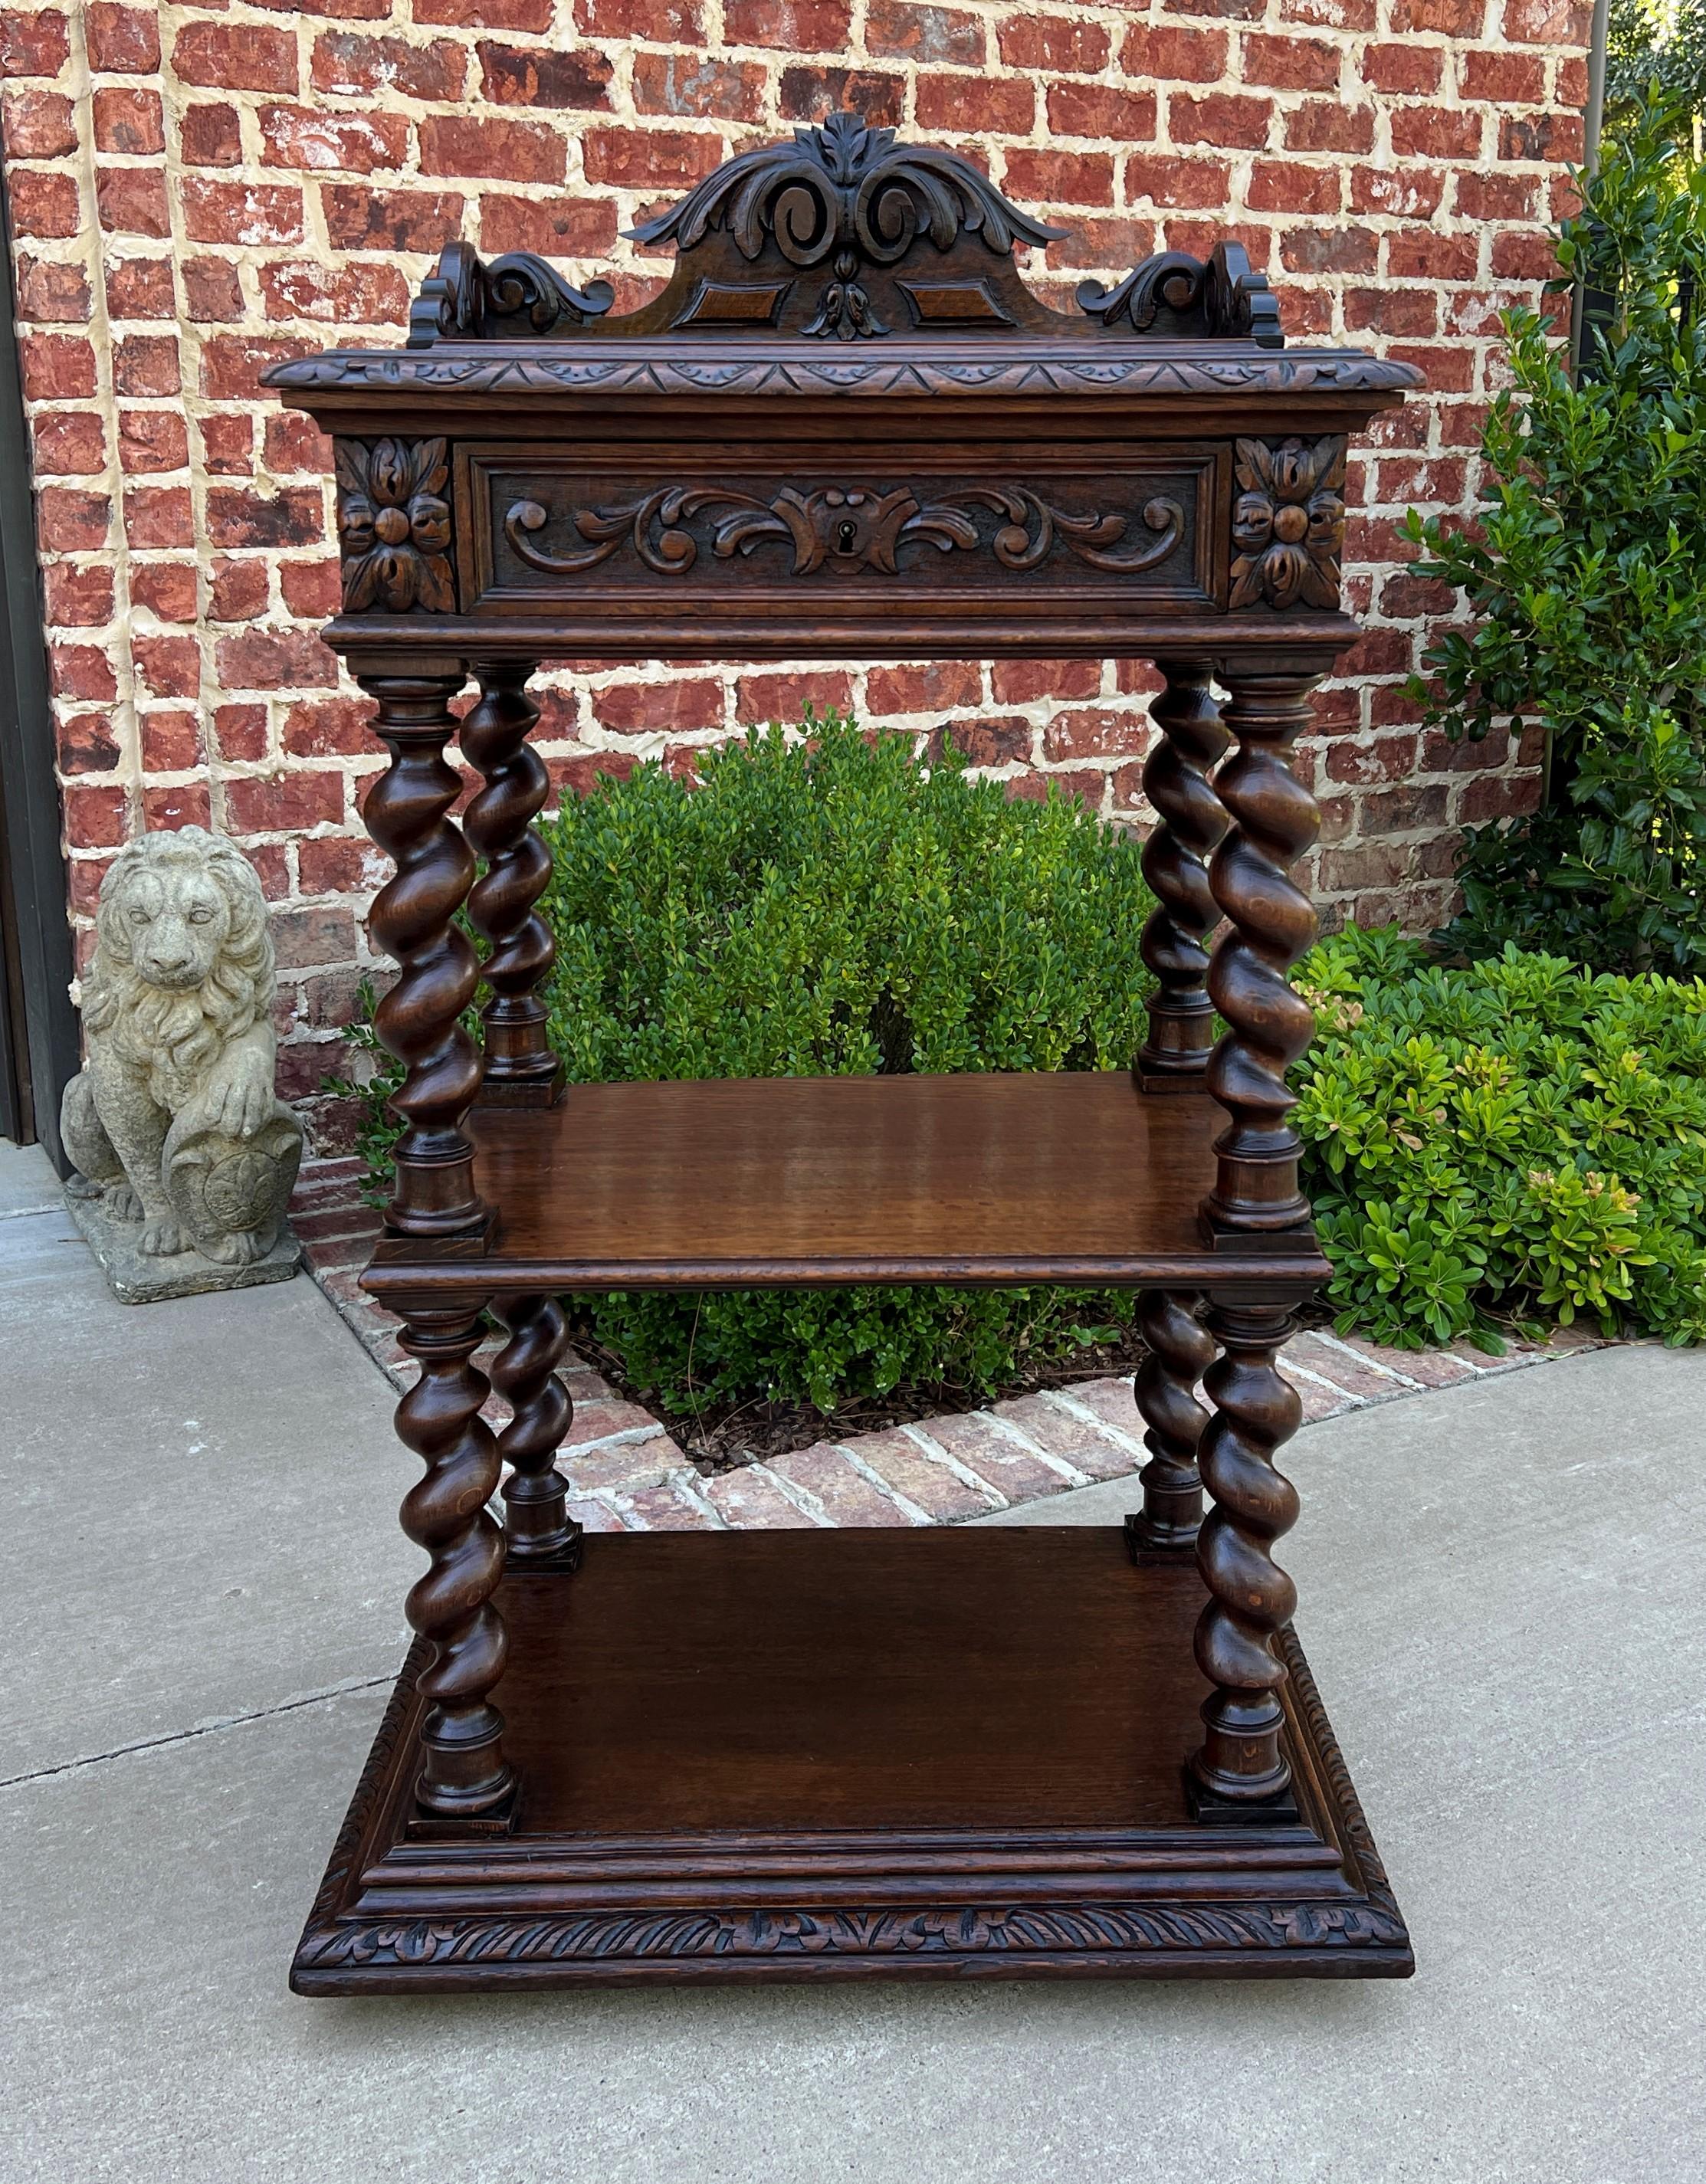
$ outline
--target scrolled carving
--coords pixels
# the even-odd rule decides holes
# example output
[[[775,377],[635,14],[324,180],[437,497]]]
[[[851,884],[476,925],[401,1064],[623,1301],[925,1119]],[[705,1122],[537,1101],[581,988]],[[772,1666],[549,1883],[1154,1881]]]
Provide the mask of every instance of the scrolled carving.
[[[1006,255],[1016,240],[1039,246],[1064,236],[1014,206],[977,168],[953,152],[896,144],[893,130],[871,127],[858,114],[839,111],[820,126],[797,130],[793,142],[758,148],[725,164],[674,208],[631,232],[643,244],[673,241],[682,254],[693,250],[712,228],[725,228],[742,257],[755,261],[771,242],[788,262],[806,270],[832,259],[832,275],[803,333],[847,341],[888,333],[858,276],[862,266],[890,266],[903,258],[921,234],[944,254],[964,234],[976,235],[992,254]]]
[[[431,1556],[431,1566],[407,1596],[406,1610],[411,1626],[431,1644],[433,1656],[417,1677],[417,1687],[428,1703],[421,1730],[424,1761],[416,1800],[428,1812],[448,1817],[483,1814],[502,1802],[514,1786],[501,1747],[502,1720],[488,1697],[502,1673],[507,1648],[505,1629],[491,1602],[504,1567],[504,1540],[484,1507],[499,1484],[499,1463],[494,1436],[480,1415],[489,1384],[470,1362],[482,1337],[482,1323],[462,1306],[433,1312],[413,1308],[398,1338],[406,1351],[420,1362],[420,1378],[396,1407],[395,1424],[399,1439],[427,1464],[426,1475],[404,1496],[400,1516],[405,1535]]]
[[[1206,1951],[1272,1953],[1402,1947],[1408,1938],[1402,1922],[1381,1904],[1291,1901],[1210,1905],[1107,1902],[1072,1905],[977,1904],[781,1908],[751,1910],[621,1909],[540,1916],[345,1922],[309,1927],[297,1958],[298,1971],[436,1965],[618,1965],[623,1962],[861,1956],[893,1959],[1080,1955],[1103,1958]]]
[[[377,608],[398,614],[415,610],[454,614],[458,604],[449,552],[452,535],[446,439],[438,437],[416,442],[386,437],[370,443],[341,437],[334,443],[343,609],[348,613]]]
[[[1235,611],[1261,604],[1282,611],[1297,604],[1331,610],[1338,605],[1346,510],[1341,491],[1345,482],[1346,443],[1342,437],[1324,437],[1312,442],[1294,436],[1278,442],[1240,437],[1235,445],[1235,477],[1240,490],[1233,510],[1230,609]]]
[[[781,490],[767,500],[732,489],[666,488],[618,507],[578,510],[571,521],[585,547],[566,554],[550,554],[532,542],[550,520],[549,511],[531,499],[516,502],[504,516],[504,535],[523,563],[548,575],[575,575],[600,565],[627,543],[644,566],[662,576],[683,576],[698,559],[699,543],[685,526],[700,514],[712,513],[710,543],[715,556],[727,560],[772,539],[792,547],[791,575],[898,573],[900,551],[912,543],[945,552],[988,550],[999,566],[1021,573],[1038,567],[1058,543],[1087,565],[1112,573],[1137,574],[1165,560],[1184,537],[1185,512],[1178,502],[1157,494],[1140,511],[1142,523],[1156,538],[1123,546],[1131,520],[1123,513],[1073,512],[1059,509],[1028,488],[968,488],[953,499],[921,504],[912,490],[850,486]],[[987,538],[969,511],[991,510],[1001,521]]]
[[[1302,352],[1264,355],[1110,354],[1090,339],[1077,349],[983,361],[903,356],[800,361],[794,357],[717,359],[610,354],[613,339],[602,354],[590,348],[561,355],[481,356],[349,351],[289,359],[265,368],[261,383],[293,393],[369,387],[403,393],[421,387],[469,392],[594,389],[606,395],[738,393],[770,398],[963,397],[967,392],[1045,397],[1060,393],[1118,397],[1134,392],[1180,392],[1230,398],[1313,390],[1404,392],[1422,385],[1422,375],[1410,364],[1354,352]]]
[[[1209,671],[1200,664],[1162,660],[1164,688],[1151,704],[1151,714],[1161,733],[1144,763],[1142,788],[1158,819],[1141,850],[1142,873],[1157,900],[1140,936],[1141,959],[1157,983],[1147,1008],[1147,1033],[1138,1061],[1145,1082],[1172,1077],[1199,1084],[1212,1039],[1213,1009],[1205,985],[1209,963],[1205,941],[1218,919],[1206,861],[1227,830],[1228,813],[1207,777],[1230,743],[1209,688]]]
[[[1284,1711],[1278,1693],[1287,1674],[1274,1641],[1295,1613],[1296,1588],[1271,1557],[1272,1544],[1295,1524],[1300,1506],[1295,1488],[1274,1466],[1274,1451],[1295,1433],[1301,1420],[1300,1398],[1277,1369],[1277,1353],[1291,1331],[1291,1316],[1284,1307],[1216,1305],[1207,1324],[1224,1353],[1206,1373],[1205,1390],[1214,1408],[1199,1444],[1198,1463],[1213,1504],[1197,1536],[1197,1563],[1212,1596],[1196,1626],[1195,1652],[1199,1668],[1216,1688],[1202,1708],[1206,1741],[1189,1763],[1192,1777],[1216,1800],[1244,1804],[1274,1798],[1287,1790],[1291,1769],[1278,1746]]]
[[[610,310],[614,293],[608,282],[594,281],[584,292],[565,282],[546,259],[529,253],[510,253],[485,264],[468,243],[457,240],[445,247],[434,273],[427,276],[410,308],[406,347],[415,349],[430,347],[443,338],[500,338],[550,334],[564,327],[582,327]]]
[[[1106,330],[1177,337],[1193,336],[1252,340],[1257,346],[1278,348],[1285,344],[1276,302],[1264,275],[1252,269],[1241,244],[1224,241],[1205,262],[1179,250],[1158,254],[1144,261],[1112,291],[1093,279],[1080,285],[1075,298],[1081,309]]]

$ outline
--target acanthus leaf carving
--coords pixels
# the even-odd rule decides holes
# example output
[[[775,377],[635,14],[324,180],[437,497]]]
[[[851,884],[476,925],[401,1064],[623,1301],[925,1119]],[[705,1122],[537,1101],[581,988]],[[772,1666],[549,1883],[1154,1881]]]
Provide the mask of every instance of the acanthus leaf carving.
[[[1298,603],[1330,610],[1338,605],[1346,510],[1341,491],[1345,482],[1346,442],[1332,435],[1311,441],[1293,436],[1277,442],[1243,437],[1236,440],[1235,472],[1240,491],[1233,509],[1230,608],[1234,612],[1262,604],[1281,612]]]
[[[334,465],[338,490],[337,515],[344,611],[455,612],[457,601],[449,551],[452,535],[446,439],[438,437],[415,442],[387,437],[371,443],[341,438],[335,443]]]
[[[1019,573],[1039,567],[1058,543],[1088,566],[1114,574],[1138,574],[1165,560],[1184,537],[1185,517],[1179,503],[1162,494],[1151,495],[1138,515],[1151,538],[1123,544],[1133,521],[1127,514],[1062,510],[1028,488],[967,488],[951,498],[923,504],[911,489],[828,486],[804,491],[788,486],[767,500],[729,488],[663,488],[622,506],[579,510],[571,522],[583,547],[566,553],[549,553],[533,541],[550,521],[549,511],[532,499],[516,501],[504,517],[504,534],[521,561],[544,574],[580,574],[607,560],[627,542],[643,565],[659,575],[683,576],[698,560],[699,544],[685,525],[711,510],[711,548],[718,559],[746,554],[772,538],[793,546],[791,575],[898,573],[900,549],[912,542],[947,553],[986,549],[1001,566]],[[971,511],[990,510],[1000,521],[986,538]]]
[[[992,254],[1006,256],[1017,241],[1040,246],[1065,236],[1012,203],[980,170],[959,154],[931,148],[896,144],[893,130],[871,126],[857,114],[838,111],[819,126],[797,130],[793,142],[757,148],[727,163],[664,214],[631,231],[641,243],[673,241],[683,254],[694,248],[713,228],[724,228],[744,258],[755,261],[769,242],[790,263],[806,270],[832,259],[832,273],[803,334],[848,341],[889,332],[858,277],[861,268],[893,266],[923,234],[939,252],[948,252],[963,233],[976,236]]]
[[[487,264],[467,242],[458,240],[445,246],[434,272],[425,280],[410,308],[406,348],[427,348],[443,338],[479,338],[549,334],[562,327],[581,327],[609,312],[615,296],[609,284],[599,280],[582,291],[564,281],[545,259],[528,252],[507,253]]]
[[[1263,348],[1285,346],[1277,303],[1264,275],[1252,268],[1241,245],[1228,240],[1217,245],[1206,262],[1179,250],[1158,254],[1144,261],[1111,291],[1092,279],[1077,290],[1077,301],[1084,314],[1108,330],[1148,334],[1248,339]]]

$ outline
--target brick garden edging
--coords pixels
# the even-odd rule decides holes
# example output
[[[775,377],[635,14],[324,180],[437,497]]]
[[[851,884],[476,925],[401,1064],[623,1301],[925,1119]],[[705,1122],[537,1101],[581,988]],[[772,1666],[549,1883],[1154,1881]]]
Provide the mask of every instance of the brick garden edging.
[[[576,1413],[558,1462],[574,1490],[570,1512],[590,1531],[795,1528],[951,1524],[1135,1473],[1148,1460],[1129,1377],[1101,1378],[962,1414],[938,1417],[788,1453],[706,1479],[697,1472],[658,1419],[617,1394],[599,1373],[573,1357],[563,1371]],[[1547,1344],[1514,1343],[1503,1359],[1489,1358],[1465,1346],[1413,1354],[1324,1332],[1302,1332],[1287,1346],[1283,1368],[1302,1397],[1305,1424],[1607,1346],[1581,1329],[1558,1329]],[[299,1184],[291,1215],[314,1279],[360,1341],[399,1389],[410,1384],[414,1368],[396,1341],[394,1319],[365,1296],[356,1281],[378,1228],[378,1214],[360,1202],[360,1163],[349,1158],[309,1162]],[[495,1341],[475,1362],[488,1366]]]

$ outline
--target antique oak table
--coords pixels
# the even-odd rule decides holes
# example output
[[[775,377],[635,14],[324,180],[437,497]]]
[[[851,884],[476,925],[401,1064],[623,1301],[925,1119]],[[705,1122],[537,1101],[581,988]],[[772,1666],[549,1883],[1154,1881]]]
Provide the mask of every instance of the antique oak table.
[[[1411,369],[1351,350],[1287,348],[1267,281],[1228,241],[1205,262],[1169,252],[1059,314],[1026,290],[1012,250],[1055,237],[964,160],[840,114],[790,143],[743,153],[638,233],[677,251],[664,292],[626,318],[527,254],[488,263],[453,242],[413,306],[406,347],[301,358],[265,377],[334,436],[344,606],[326,634],[368,694],[390,762],[366,799],[367,828],[396,864],[371,920],[399,975],[378,1011],[379,1036],[405,1067],[394,1197],[365,1284],[398,1315],[420,1371],[397,1428],[426,1468],[401,1518],[431,1562],[407,1603],[417,1634],[293,1964],[300,1992],[517,1987],[603,1981],[913,1975],[1405,1975],[1409,1942],[1291,1624],[1295,1590],[1270,1553],[1297,1502],[1272,1459],[1300,1415],[1275,1361],[1296,1310],[1327,1274],[1301,1190],[1285,1075],[1312,1028],[1285,976],[1316,928],[1289,869],[1314,838],[1316,808],[1287,762],[1317,683],[1357,633],[1339,603],[1346,437],[1419,382]],[[1158,900],[1142,950],[1157,986],[1131,1073],[563,1085],[538,994],[553,951],[535,905],[548,873],[528,679],[543,660],[635,660],[1140,655],[1161,671],[1145,869]],[[581,1536],[553,1460],[567,1424],[563,1291],[853,1283],[1129,1284],[1142,1292],[1143,1509],[1118,1528]],[[509,1334],[492,1373],[515,1417],[494,1438],[474,1356],[489,1310]],[[489,945],[482,1052],[458,1026],[477,989],[460,910]],[[483,780],[458,828],[449,742]],[[480,694],[459,728],[450,706],[471,674]]]

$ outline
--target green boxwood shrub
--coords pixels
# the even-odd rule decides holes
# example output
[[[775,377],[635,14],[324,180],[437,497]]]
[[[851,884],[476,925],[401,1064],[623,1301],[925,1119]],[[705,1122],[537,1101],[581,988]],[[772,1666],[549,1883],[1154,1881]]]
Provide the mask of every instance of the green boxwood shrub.
[[[1501,956],[1461,970],[1431,966],[1421,944],[1391,929],[1345,932],[1318,946],[1299,967],[1296,982],[1318,1011],[1317,1037],[1296,1077],[1309,1187],[1334,1275],[1329,1297],[1343,1329],[1410,1347],[1466,1334],[1497,1347],[1489,1312],[1570,1323],[1579,1313],[1605,1332],[1647,1332],[1678,1342],[1706,1340],[1706,982],[1609,975],[1508,945]]]
[[[776,728],[705,756],[694,788],[653,764],[565,805],[546,827],[555,869],[542,908],[557,938],[558,965],[547,994],[552,1040],[573,1081],[1123,1067],[1140,1040],[1146,983],[1138,940],[1152,900],[1140,878],[1138,845],[1068,801],[1012,800],[1000,783],[968,778],[956,758],[922,762],[910,738],[865,735],[849,717],[807,716],[806,741]],[[978,1399],[999,1384],[1130,1324],[1130,1295],[1044,1289],[996,1293],[865,1286],[823,1291],[601,1295],[589,1303],[595,1334],[623,1358],[630,1379],[680,1410],[694,1397],[810,1401],[822,1409],[919,1381]]]

